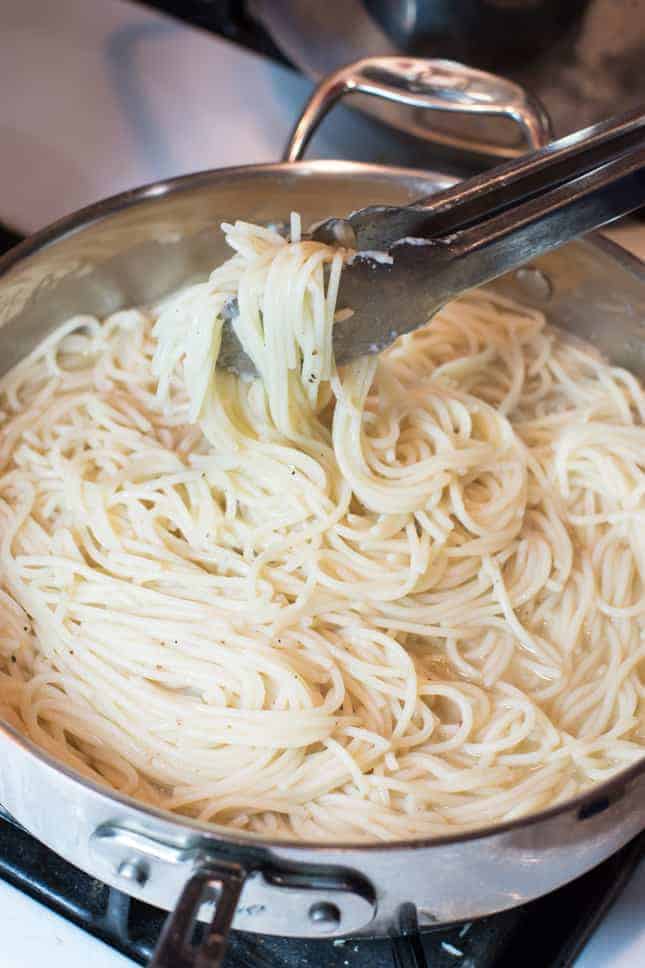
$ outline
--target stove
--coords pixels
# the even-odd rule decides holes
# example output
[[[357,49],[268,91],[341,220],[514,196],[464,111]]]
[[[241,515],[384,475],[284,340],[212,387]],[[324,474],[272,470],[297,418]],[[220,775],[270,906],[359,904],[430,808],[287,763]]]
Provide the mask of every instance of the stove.
[[[268,37],[243,12],[245,5],[221,0],[164,0],[148,5],[184,17],[210,33],[183,25],[153,11],[118,0],[64,0],[44,6],[40,0],[21,0],[20,5],[0,4],[0,55],[4,97],[0,101],[0,176],[0,252],[14,245],[23,234],[95,199],[149,181],[208,167],[277,159],[294,117],[310,91],[310,83],[288,68]],[[637,968],[645,963],[645,929],[642,917],[645,876],[645,834],[591,872],[554,893],[522,907],[477,921],[419,934],[412,909],[403,913],[401,938],[388,940],[306,941],[233,933],[224,968],[518,968]],[[0,963],[3,968],[76,968],[89,962],[93,968],[121,968],[150,959],[166,913],[122,894],[78,870],[39,843],[8,817],[0,817]],[[311,154],[432,166],[417,146],[400,137],[395,144],[370,122],[340,109],[315,138]],[[633,222],[623,241],[645,256],[645,228]]]

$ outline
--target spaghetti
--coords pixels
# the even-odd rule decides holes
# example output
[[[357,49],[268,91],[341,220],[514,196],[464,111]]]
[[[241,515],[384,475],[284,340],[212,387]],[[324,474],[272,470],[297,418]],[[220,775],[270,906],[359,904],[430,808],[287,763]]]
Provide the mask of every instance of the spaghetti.
[[[378,358],[362,359],[337,373],[331,351],[336,294],[346,252],[300,239],[295,221],[292,241],[245,222],[224,227],[235,254],[203,283],[176,294],[154,309],[120,311],[105,320],[76,316],[5,377],[0,384],[0,712],[7,721],[80,773],[154,805],[259,834],[319,840],[393,839],[446,833],[519,816],[567,798],[643,756],[645,675],[645,394],[637,379],[548,327],[543,316],[484,291],[464,296]],[[237,335],[263,378],[252,383],[216,368],[224,304],[233,295],[238,301]]]

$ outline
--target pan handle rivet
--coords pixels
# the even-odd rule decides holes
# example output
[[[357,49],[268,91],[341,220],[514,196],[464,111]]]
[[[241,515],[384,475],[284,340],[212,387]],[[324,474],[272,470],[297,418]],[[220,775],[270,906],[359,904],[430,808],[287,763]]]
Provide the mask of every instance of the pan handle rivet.
[[[340,925],[341,919],[341,915],[340,911],[336,905],[330,902],[317,902],[310,907],[308,915],[310,921],[321,933],[333,931]]]
[[[122,878],[143,887],[149,878],[149,869],[146,862],[138,859],[127,859],[119,864],[117,870],[117,874]]]
[[[550,279],[543,271],[531,266],[525,266],[517,270],[515,274],[515,279],[519,283],[525,294],[529,299],[545,302],[549,300],[553,293],[553,287]]]

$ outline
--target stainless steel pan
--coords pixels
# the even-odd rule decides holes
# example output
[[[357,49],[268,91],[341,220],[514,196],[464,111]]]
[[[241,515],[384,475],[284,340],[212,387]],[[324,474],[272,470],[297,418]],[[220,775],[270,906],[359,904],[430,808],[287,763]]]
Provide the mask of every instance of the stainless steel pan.
[[[0,724],[0,802],[26,829],[73,864],[137,898],[173,911],[154,959],[158,967],[218,964],[229,928],[289,936],[384,935],[402,929],[401,918],[426,926],[473,918],[511,907],[550,891],[602,861],[645,827],[645,760],[574,800],[531,817],[465,834],[401,843],[366,845],[267,841],[148,808],[76,776],[5,724]],[[138,189],[92,206],[33,236],[0,260],[0,334],[3,370],[25,354],[65,317],[78,311],[103,315],[123,306],[150,302],[188,278],[206,272],[226,254],[216,226],[238,216],[259,222],[281,220],[293,209],[301,212],[305,223],[377,202],[402,203],[448,185],[445,175],[345,162],[300,162],[290,145],[288,163],[205,172]],[[595,343],[608,356],[645,378],[645,269],[641,263],[601,238],[572,244],[496,284],[506,292],[547,311],[554,322]],[[492,112],[521,113],[534,146],[548,137],[539,113],[520,97],[511,108],[498,97],[509,88],[485,75],[462,74],[452,65],[454,86],[432,86],[432,64],[406,61],[409,82],[436,104],[480,105],[485,96]],[[213,921],[199,954],[188,939],[196,915]],[[392,100],[406,78],[402,70],[387,94]],[[297,130],[301,145],[308,140],[301,124]]]

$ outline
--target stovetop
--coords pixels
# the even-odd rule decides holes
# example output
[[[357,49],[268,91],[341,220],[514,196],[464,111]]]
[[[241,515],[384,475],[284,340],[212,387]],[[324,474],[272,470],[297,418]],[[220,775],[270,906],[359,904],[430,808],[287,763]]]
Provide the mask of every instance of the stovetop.
[[[335,941],[288,939],[232,932],[224,968],[518,968],[569,968],[645,854],[645,835],[641,835],[602,865],[558,891],[516,909],[465,924],[421,934],[415,929],[413,907],[401,925],[408,935],[396,939]],[[164,921],[165,913],[111,888],[73,867],[9,820],[0,820],[0,877],[44,905],[78,925],[142,965],[149,960]]]

